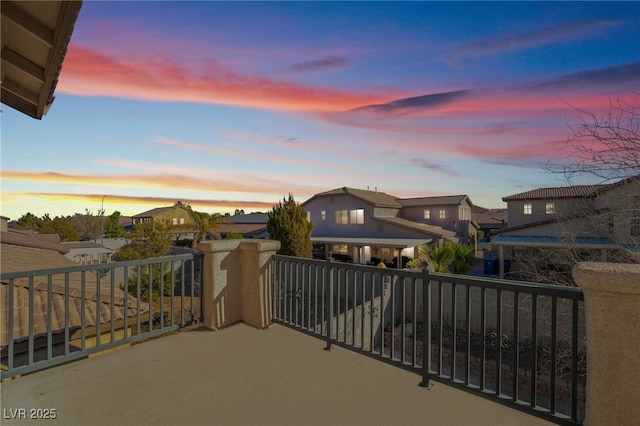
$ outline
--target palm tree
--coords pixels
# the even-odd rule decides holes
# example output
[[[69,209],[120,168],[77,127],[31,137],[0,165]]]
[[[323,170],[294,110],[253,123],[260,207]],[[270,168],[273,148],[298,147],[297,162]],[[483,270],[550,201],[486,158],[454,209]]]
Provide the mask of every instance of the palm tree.
[[[469,271],[477,261],[474,252],[475,250],[473,246],[468,246],[464,245],[457,243],[459,244],[453,244],[454,256],[455,257],[452,264],[454,274],[465,274],[469,272]]]
[[[435,272],[448,273],[450,272],[449,268],[449,264],[455,260],[455,253],[450,243],[446,245],[441,247],[428,248],[425,246],[420,247],[419,251],[425,255],[432,266]]]
[[[466,274],[476,262],[473,246],[468,246],[457,243],[447,243],[446,246],[430,248],[423,246],[419,248],[420,252],[424,254],[433,268],[435,272],[448,273],[452,272],[458,274]]]

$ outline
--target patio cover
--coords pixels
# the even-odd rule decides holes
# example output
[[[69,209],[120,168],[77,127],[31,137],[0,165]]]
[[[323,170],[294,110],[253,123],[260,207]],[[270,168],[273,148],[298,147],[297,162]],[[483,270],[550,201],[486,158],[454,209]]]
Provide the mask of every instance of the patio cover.
[[[572,241],[559,236],[536,236],[508,235],[502,234],[491,239],[491,244],[501,246],[514,246],[537,247],[567,247],[567,245],[578,248],[614,249],[619,249],[622,245],[611,243],[607,238],[587,237],[575,237]]]
[[[338,245],[343,244],[362,247],[366,246],[392,248],[410,248],[426,244],[432,242],[434,239],[418,239],[396,238],[366,238],[344,237],[311,237],[312,244],[323,244]]]

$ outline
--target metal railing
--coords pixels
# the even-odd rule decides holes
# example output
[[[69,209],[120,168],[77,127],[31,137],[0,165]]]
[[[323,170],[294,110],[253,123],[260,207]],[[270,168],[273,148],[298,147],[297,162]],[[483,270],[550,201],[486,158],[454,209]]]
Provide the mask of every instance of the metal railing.
[[[336,344],[421,374],[422,386],[430,387],[433,381],[444,382],[558,423],[577,424],[584,420],[586,369],[586,342],[583,301],[581,289],[422,271],[390,269],[276,255],[274,259],[274,321],[325,339],[327,350]]]
[[[2,379],[9,378],[85,357],[93,353],[167,333],[185,326],[201,322],[203,313],[201,291],[202,253],[193,253],[149,259],[0,274],[1,290],[0,310],[1,334]]]

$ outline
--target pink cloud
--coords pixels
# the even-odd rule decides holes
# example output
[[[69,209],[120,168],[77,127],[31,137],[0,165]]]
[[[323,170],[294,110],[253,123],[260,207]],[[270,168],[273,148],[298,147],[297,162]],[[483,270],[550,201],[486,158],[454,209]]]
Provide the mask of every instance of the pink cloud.
[[[383,102],[393,97],[388,93],[349,92],[324,88],[309,87],[286,81],[281,81],[258,75],[241,75],[219,63],[211,61],[198,73],[164,59],[156,59],[155,62],[106,56],[100,52],[76,45],[72,45],[67,53],[60,81],[57,88],[60,92],[84,96],[111,96],[127,98],[160,101],[195,102],[287,110],[341,110],[368,104]]]

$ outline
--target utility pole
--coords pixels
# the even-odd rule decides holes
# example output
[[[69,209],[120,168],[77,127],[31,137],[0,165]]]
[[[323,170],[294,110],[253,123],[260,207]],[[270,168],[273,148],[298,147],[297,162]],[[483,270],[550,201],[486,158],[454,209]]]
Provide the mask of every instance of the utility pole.
[[[104,229],[104,200],[106,196],[107,195],[103,195],[102,200],[101,211],[101,245],[103,245]]]

